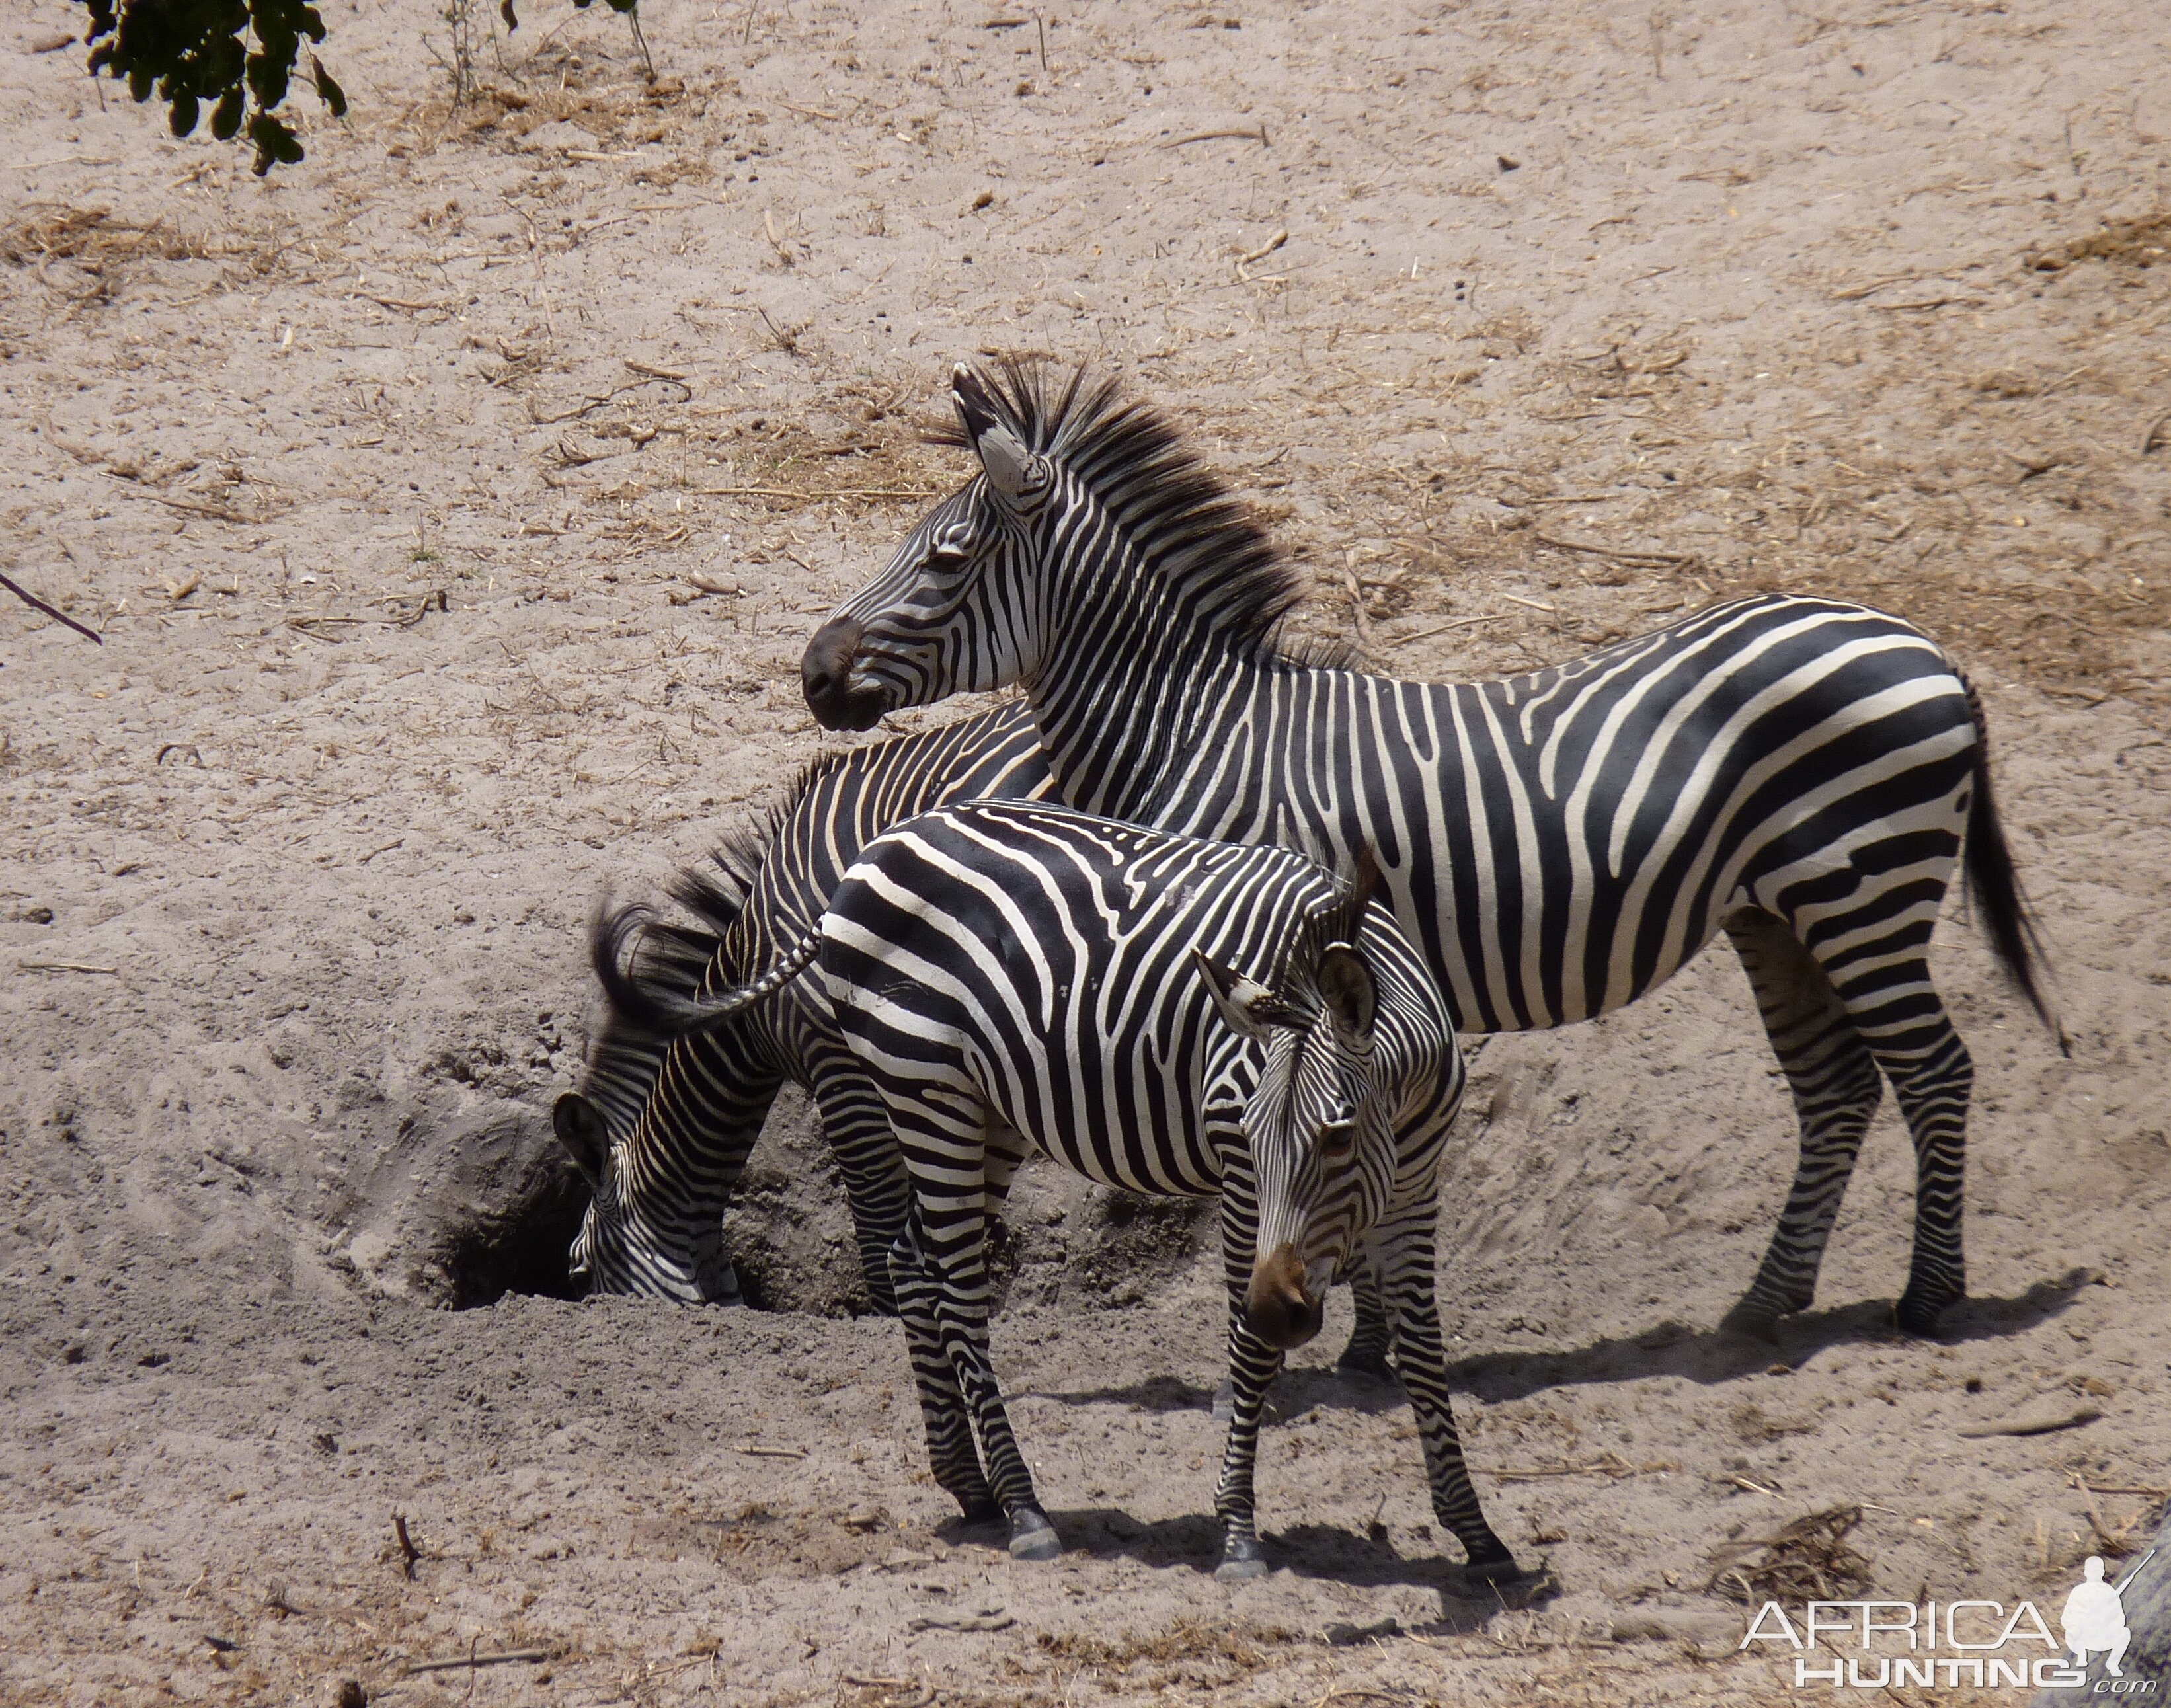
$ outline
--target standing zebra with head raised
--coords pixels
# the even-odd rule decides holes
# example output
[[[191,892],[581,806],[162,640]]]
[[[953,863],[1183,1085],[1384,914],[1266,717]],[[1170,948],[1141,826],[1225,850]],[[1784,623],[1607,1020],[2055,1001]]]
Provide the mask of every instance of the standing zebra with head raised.
[[[1310,860],[1285,850],[1183,838],[1042,803],[979,801],[911,819],[871,844],[838,885],[817,929],[742,991],[659,1006],[688,1025],[731,1022],[816,961],[840,1031],[887,1111],[912,1179],[914,1212],[892,1262],[927,1416],[935,1474],[973,1515],[991,1500],[1010,1521],[1014,1554],[1049,1558],[1060,1550],[1010,1427],[988,1352],[987,1221],[1022,1157],[1034,1148],[1101,1183],[1148,1194],[1220,1197],[1235,1405],[1219,1494],[1225,1577],[1264,1571],[1254,1523],[1253,1462],[1264,1395],[1284,1352],[1316,1334],[1327,1283],[1366,1249],[1395,1325],[1401,1373],[1416,1411],[1437,1516],[1465,1545],[1473,1577],[1493,1582],[1514,1575],[1514,1558],[1486,1523],[1464,1467],[1452,1418],[1434,1293],[1438,1170],[1464,1074],[1450,1015],[1421,956],[1371,894],[1372,875],[1345,886]]]
[[[1858,605],[1777,595],[1737,599],[1570,663],[1502,682],[1450,687],[1401,682],[1290,655],[1273,637],[1296,591],[1285,563],[1161,416],[1076,375],[1058,395],[1014,365],[1000,382],[960,367],[952,397],[980,474],[926,517],[887,569],[816,634],[802,665],[808,704],[830,728],[864,728],[893,708],[1016,683],[1038,718],[1059,794],[1073,806],[1198,835],[1282,843],[1333,863],[1359,845],[1377,849],[1401,922],[1425,950],[1466,1031],[1545,1028],[1607,1012],[1653,989],[1723,929],[1741,956],[1801,1122],[1801,1162],[1768,1253],[1729,1322],[1769,1334],[1779,1316],[1809,1305],[1824,1247],[1884,1075],[1891,1080],[1917,1155],[1916,1227],[1900,1324],[1923,1334],[1965,1290],[1960,1196],[1971,1063],[1932,985],[1926,954],[1943,897],[1961,860],[2001,961],[2047,1022],[2030,966],[2032,933],[1992,800],[1981,709],[1951,661],[1911,626]]]

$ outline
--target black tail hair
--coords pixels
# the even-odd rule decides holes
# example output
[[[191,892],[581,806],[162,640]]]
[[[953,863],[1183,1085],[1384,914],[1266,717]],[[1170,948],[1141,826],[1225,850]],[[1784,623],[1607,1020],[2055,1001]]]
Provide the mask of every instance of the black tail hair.
[[[2047,971],[2047,961],[2035,918],[2020,887],[2014,862],[1997,809],[1989,766],[1989,743],[1986,718],[1976,691],[1962,678],[1976,734],[1972,764],[1972,785],[1965,849],[1965,876],[1969,898],[1980,912],[2000,965],[2056,1039],[2062,1054],[2071,1057],[2070,1043],[2040,989],[2037,970]]]
[[[599,908],[590,928],[590,959],[609,1009],[610,1030],[625,1028],[664,1038],[683,1028],[683,1009],[722,951],[723,940],[740,916],[748,892],[724,849],[715,859],[721,877],[700,868],[683,869],[667,883],[667,893],[702,923],[696,926],[663,920],[646,904]]]

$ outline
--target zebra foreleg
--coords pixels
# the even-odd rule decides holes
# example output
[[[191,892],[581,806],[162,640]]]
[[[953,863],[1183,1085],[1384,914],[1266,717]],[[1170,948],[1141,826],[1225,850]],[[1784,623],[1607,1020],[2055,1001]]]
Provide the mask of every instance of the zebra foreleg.
[[[909,1223],[895,1242],[887,1263],[898,1314],[905,1331],[909,1361],[920,1404],[933,1473],[938,1484],[957,1499],[968,1524],[994,1523],[1004,1517],[984,1472],[965,1397],[942,1341],[940,1319],[941,1283],[920,1253],[914,1232]]]
[[[1397,1363],[1422,1443],[1433,1508],[1440,1524],[1455,1534],[1466,1551],[1466,1575],[1477,1583],[1509,1582],[1521,1575],[1513,1553],[1490,1527],[1469,1476],[1454,1420],[1435,1290],[1436,1191],[1428,1190],[1420,1202],[1390,1216],[1375,1232],[1370,1247],[1380,1265],[1382,1296],[1395,1325]]]
[[[1228,1302],[1229,1431],[1214,1508],[1222,1528],[1222,1550],[1215,1576],[1226,1582],[1263,1577],[1269,1570],[1257,1534],[1255,1479],[1257,1438],[1268,1388],[1284,1365],[1284,1355],[1250,1332],[1244,1300],[1257,1254],[1257,1195],[1249,1175],[1248,1157],[1239,1143],[1221,1147],[1225,1166],[1220,1218],[1225,1290]]]
[[[1779,1317],[1809,1308],[1821,1260],[1865,1132],[1882,1094],[1878,1063],[1826,974],[1785,923],[1762,910],[1748,910],[1731,917],[1725,926],[1750,981],[1775,1055],[1792,1092],[1800,1130],[1800,1154],[1797,1172],[1766,1253],[1750,1289],[1722,1320],[1729,1331],[1774,1339]]]

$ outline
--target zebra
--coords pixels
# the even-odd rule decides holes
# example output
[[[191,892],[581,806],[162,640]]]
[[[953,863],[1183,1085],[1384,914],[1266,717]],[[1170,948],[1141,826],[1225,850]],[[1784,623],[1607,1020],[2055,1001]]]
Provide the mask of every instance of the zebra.
[[[782,1084],[791,1079],[811,1092],[846,1187],[871,1304],[882,1313],[894,1309],[887,1257],[905,1218],[909,1187],[886,1118],[823,1002],[796,988],[733,1023],[684,1038],[657,1023],[651,993],[690,999],[708,985],[729,986],[805,934],[863,846],[888,825],[950,800],[1037,795],[1048,787],[1046,763],[1029,709],[1015,703],[935,730],[860,747],[807,767],[774,812],[716,849],[710,869],[681,872],[668,891],[700,924],[667,924],[638,905],[599,916],[592,932],[592,961],[607,996],[608,1013],[578,1090],[556,1100],[553,1129],[592,1191],[568,1261],[572,1277],[594,1292],[644,1294],[689,1304],[741,1303],[738,1278],[721,1245],[721,1216]]]
[[[1332,865],[1361,843],[1378,849],[1400,924],[1423,948],[1466,1033],[1546,1029],[1609,1012],[1655,988],[1723,929],[1740,957],[1798,1113],[1800,1162],[1767,1254],[1725,1325],[1772,1339],[1781,1318],[1811,1305],[1821,1256],[1884,1079],[1890,1080],[1916,1153],[1916,1230],[1900,1325],[1925,1336],[1965,1291],[1961,1182],[1972,1063],[1932,983],[1926,955],[1943,896],[1960,865],[2004,972],[2066,1048],[2036,979],[2041,946],[1995,808],[1981,703],[1947,654],[1907,623],[1847,601],[1771,592],[1731,599],[1569,662],[1496,682],[1442,687],[1362,672],[1348,658],[1282,644],[1279,623],[1298,597],[1294,570],[1162,415],[1079,367],[1058,390],[1041,369],[1007,361],[999,372],[954,371],[955,444],[977,453],[975,476],[928,511],[886,567],[819,628],[801,661],[807,703],[826,727],[860,728],[893,709],[1015,684],[1037,716],[1058,798],[1080,808],[1193,835],[1284,844]]]
[[[646,994],[692,999],[708,984],[726,988],[775,959],[820,917],[841,875],[887,827],[948,800],[990,797],[1035,798],[1049,779],[1031,710],[1014,703],[934,731],[869,745],[808,766],[775,811],[716,849],[710,869],[681,872],[668,891],[699,924],[667,924],[639,906],[603,915],[592,933],[592,957],[608,999],[607,1015],[578,1090],[556,1100],[553,1127],[592,1193],[569,1256],[569,1272],[593,1292],[642,1294],[690,1304],[736,1305],[744,1296],[721,1240],[721,1218],[782,1082],[791,1079],[812,1091],[847,1190],[869,1301],[878,1312],[893,1312],[888,1253],[904,1226],[909,1187],[885,1116],[824,1002],[802,988],[676,1046]],[[1357,1321],[1339,1367],[1360,1374],[1386,1375],[1387,1324],[1370,1270],[1361,1264],[1352,1276]]]
[[[818,926],[746,988],[691,1001],[657,999],[658,1017],[690,1028],[735,1020],[815,963],[841,1033],[879,1096],[911,1175],[914,1212],[893,1253],[893,1278],[925,1407],[934,1475],[972,1518],[1007,1518],[1014,1556],[1052,1559],[1061,1549],[1009,1424],[988,1352],[987,1218],[1025,1154],[1036,1150],[1102,1184],[1162,1196],[1220,1196],[1234,1407],[1215,1506],[1223,1531],[1219,1576],[1246,1578],[1267,1570],[1256,1530],[1253,1465],[1265,1392],[1287,1352],[1317,1333],[1324,1287],[1363,1247],[1378,1275],[1419,1427],[1435,1513],[1464,1545],[1472,1578],[1493,1583],[1519,1575],[1513,1555],[1487,1523],[1462,1459],[1450,1400],[1434,1290],[1438,1175],[1465,1074],[1449,1012],[1422,958],[1373,894],[1378,874],[1360,853],[1350,882],[1287,850],[1185,838],[1042,802],[980,801],[939,807],[869,843],[836,887]]]

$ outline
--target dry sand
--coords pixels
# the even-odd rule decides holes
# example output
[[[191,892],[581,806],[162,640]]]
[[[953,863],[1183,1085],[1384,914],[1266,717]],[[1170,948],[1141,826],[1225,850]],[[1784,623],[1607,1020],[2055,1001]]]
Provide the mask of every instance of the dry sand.
[[[78,16],[38,0],[0,24],[0,399],[8,571],[104,634],[102,648],[0,601],[0,1695],[11,1703],[327,1702],[348,1678],[389,1703],[1043,1703],[1799,1700],[1713,1577],[1792,1520],[1842,1505],[1877,1593],[2057,1600],[2087,1552],[2131,1543],[2171,1483],[2164,709],[2171,700],[2171,83],[2163,10],[2142,0],[1592,5],[991,8],[649,0],[650,89],[619,19],[533,3],[471,107],[448,111],[434,6],[326,7],[354,116],[267,183],[33,46]],[[1887,1106],[1839,1223],[1817,1309],[1765,1348],[1713,1331],[1754,1268],[1790,1170],[1793,1127],[1737,968],[1715,954],[1626,1014],[1483,1052],[1462,1142],[1443,1298],[1462,1364],[1464,1431],[1495,1525],[1559,1590],[1523,1609],[1466,1595],[1428,1513],[1405,1410],[1328,1373],[1337,1320],[1286,1382],[1260,1473],[1274,1575],[1232,1593],[1210,1577],[1216,1301],[1198,1265],[1135,1289],[1090,1263],[1029,1262],[995,1345],[1066,1558],[1031,1568],[944,1529],[893,1323],[489,1297],[549,1282],[568,1200],[539,1114],[576,1073],[590,1020],[581,929],[598,891],[651,883],[823,750],[795,677],[803,638],[960,468],[914,437],[949,361],[996,347],[1101,359],[1178,412],[1314,575],[1310,628],[1356,639],[1402,675],[1483,676],[1570,655],[1719,593],[1777,586],[1862,597],[1922,620],[1986,688],[2007,818],[2055,953],[2070,1062],[2027,1020],[1955,909],[1938,965],[1979,1065],[1970,1184],[1972,1302],[1933,1346],[1888,1334],[1911,1208],[1906,1144]],[[839,1221],[802,1134],[764,1161],[775,1298],[833,1298]],[[2040,1406],[2099,1421],[2025,1438],[1961,1432]],[[552,1658],[410,1675],[410,1662],[534,1650]],[[1391,1619],[1409,1636],[1327,1642]]]

